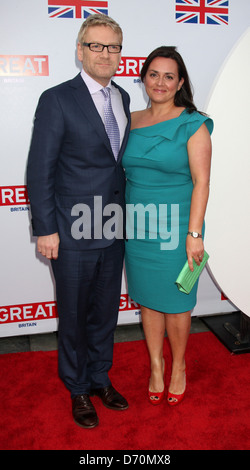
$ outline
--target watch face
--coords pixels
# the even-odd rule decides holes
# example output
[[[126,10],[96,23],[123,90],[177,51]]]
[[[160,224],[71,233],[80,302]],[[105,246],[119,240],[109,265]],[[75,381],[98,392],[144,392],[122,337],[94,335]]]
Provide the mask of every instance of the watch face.
[[[196,238],[198,237],[198,233],[197,232],[193,232],[193,237]]]

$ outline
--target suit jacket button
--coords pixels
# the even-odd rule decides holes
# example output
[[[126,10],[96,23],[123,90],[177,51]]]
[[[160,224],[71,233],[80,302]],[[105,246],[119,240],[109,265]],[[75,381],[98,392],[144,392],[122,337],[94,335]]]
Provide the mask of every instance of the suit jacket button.
[[[115,191],[114,192],[115,195],[119,194],[119,190],[117,190]]]

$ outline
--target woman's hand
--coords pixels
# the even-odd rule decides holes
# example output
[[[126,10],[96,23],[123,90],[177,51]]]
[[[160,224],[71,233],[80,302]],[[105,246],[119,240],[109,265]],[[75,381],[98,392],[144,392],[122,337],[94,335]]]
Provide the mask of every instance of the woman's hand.
[[[193,265],[193,258],[198,266],[199,265],[200,265],[204,255],[204,247],[203,240],[200,238],[194,238],[190,235],[187,235],[186,244],[186,249],[188,262],[190,270],[192,271],[194,270]]]

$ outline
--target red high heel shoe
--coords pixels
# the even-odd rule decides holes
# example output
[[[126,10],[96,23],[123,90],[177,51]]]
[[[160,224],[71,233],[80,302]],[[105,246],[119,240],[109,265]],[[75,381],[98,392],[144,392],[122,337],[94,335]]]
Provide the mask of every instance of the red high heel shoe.
[[[181,394],[174,394],[168,391],[167,401],[170,406],[175,406],[179,404],[184,398],[185,394],[185,390],[184,388],[184,392]],[[186,389],[186,378],[185,379],[185,387]],[[186,376],[186,374],[184,375]]]
[[[150,390],[148,390],[148,394],[150,402],[153,405],[159,405],[162,401],[164,397],[165,390],[165,386],[164,389],[162,392],[150,392]]]
[[[148,394],[149,400],[152,405],[159,405],[162,401],[164,397],[165,391],[165,384],[162,392],[152,392],[149,390],[148,389]],[[163,372],[164,384],[165,382],[165,362],[164,360],[164,365]]]

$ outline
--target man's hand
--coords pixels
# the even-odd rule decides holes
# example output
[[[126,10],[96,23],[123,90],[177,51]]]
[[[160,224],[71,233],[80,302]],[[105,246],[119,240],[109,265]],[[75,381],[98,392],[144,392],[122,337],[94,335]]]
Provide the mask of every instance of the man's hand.
[[[49,259],[56,259],[58,258],[58,254],[59,246],[60,241],[58,233],[54,233],[54,234],[43,236],[39,236],[37,242],[37,247],[39,252],[44,256]]]

